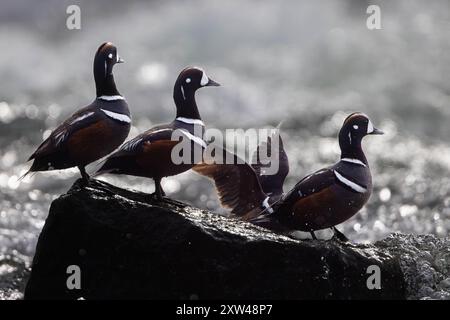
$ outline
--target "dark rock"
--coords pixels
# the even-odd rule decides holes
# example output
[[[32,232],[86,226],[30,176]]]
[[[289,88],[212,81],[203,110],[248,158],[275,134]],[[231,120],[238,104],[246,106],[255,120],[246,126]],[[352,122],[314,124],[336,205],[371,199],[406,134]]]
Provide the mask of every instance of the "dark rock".
[[[28,279],[29,274],[30,270],[29,265],[25,256],[18,254],[16,256],[0,254],[0,300],[15,300],[23,298],[23,292],[25,288],[26,279]]]
[[[286,299],[405,299],[405,284],[398,259],[391,255],[385,246],[345,244],[337,241],[301,241],[282,236],[240,221],[209,213],[172,200],[158,202],[146,194],[124,190],[105,183],[93,180],[87,187],[78,182],[65,194],[52,203],[49,215],[39,238],[30,278],[25,291],[25,299],[76,299],[80,297],[87,299],[103,299],[107,298],[124,299]],[[81,270],[81,289],[69,290],[66,285],[67,269],[71,265],[78,265]],[[381,270],[381,289],[368,290],[366,282],[369,276],[366,272],[369,265],[378,265]]]

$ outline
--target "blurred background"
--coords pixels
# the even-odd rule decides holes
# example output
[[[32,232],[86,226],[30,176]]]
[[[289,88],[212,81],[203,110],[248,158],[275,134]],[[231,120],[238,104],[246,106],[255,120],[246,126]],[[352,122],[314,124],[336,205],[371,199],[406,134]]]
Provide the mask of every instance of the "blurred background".
[[[410,0],[382,1],[347,0],[343,1],[253,0],[146,1],[2,0],[0,4],[0,227],[0,299],[20,299],[24,276],[33,256],[37,239],[46,218],[51,201],[66,191],[80,175],[76,170],[39,173],[18,183],[18,177],[28,169],[27,158],[58,123],[79,108],[90,103],[95,97],[92,67],[94,52],[103,41],[113,41],[126,63],[115,67],[115,78],[119,90],[127,99],[134,118],[130,138],[156,124],[171,121],[175,115],[172,93],[173,84],[180,70],[187,65],[202,66],[211,77],[222,84],[221,88],[201,90],[196,94],[201,116],[209,128],[256,128],[283,123],[281,132],[290,161],[291,170],[285,185],[285,192],[306,174],[335,162],[340,155],[336,136],[344,118],[353,111],[364,111],[387,135],[366,138],[363,145],[373,173],[374,192],[368,204],[361,212],[338,227],[354,242],[374,242],[393,232],[429,233],[446,238],[450,229],[450,110],[449,106],[450,90],[450,2]],[[223,214],[211,183],[200,176],[189,172],[163,180],[163,187],[171,197]],[[128,177],[104,177],[107,182],[146,192],[154,192],[152,180]],[[381,30],[368,30],[366,9],[371,3],[381,6]],[[81,30],[68,30],[66,9],[72,3],[81,7]],[[98,164],[88,167],[92,173]]]

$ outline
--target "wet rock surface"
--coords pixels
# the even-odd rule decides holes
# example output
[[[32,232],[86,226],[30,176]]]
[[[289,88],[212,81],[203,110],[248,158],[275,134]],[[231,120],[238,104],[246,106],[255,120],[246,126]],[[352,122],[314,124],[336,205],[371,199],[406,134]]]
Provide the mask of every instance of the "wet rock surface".
[[[172,200],[156,201],[150,195],[121,189],[95,180],[85,187],[78,180],[67,193],[54,201],[38,242],[31,273],[25,292],[25,299],[75,299],[132,298],[155,299],[239,299],[244,298],[305,299],[405,299],[406,285],[399,260],[391,253],[385,241],[382,246],[345,244],[334,240],[302,241],[279,235],[243,222],[202,211]],[[371,265],[379,265],[381,273],[381,289],[369,290],[367,286],[367,268]],[[70,265],[80,266],[81,289],[69,290],[66,283],[71,274],[66,273]]]
[[[27,258],[19,255],[14,256],[8,255],[4,255],[0,254],[0,300],[15,300],[23,298],[23,292],[25,288],[26,280],[29,277],[30,269],[29,263],[27,263]]]
[[[396,256],[401,266],[407,286],[406,291],[408,299],[417,299],[450,300],[450,238],[438,238],[432,235],[416,235],[394,234],[389,237],[374,244],[381,249],[388,250],[392,255]]]

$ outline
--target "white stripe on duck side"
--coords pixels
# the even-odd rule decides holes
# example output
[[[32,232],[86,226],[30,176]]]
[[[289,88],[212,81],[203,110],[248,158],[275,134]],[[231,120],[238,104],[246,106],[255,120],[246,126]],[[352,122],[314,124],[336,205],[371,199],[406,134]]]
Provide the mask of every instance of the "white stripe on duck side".
[[[140,136],[139,136],[130,140],[123,145],[122,146],[120,149],[120,150],[131,151],[138,147],[140,143],[144,142],[144,138]],[[168,128],[164,128],[166,129],[162,129],[156,130],[151,132],[151,134],[159,133],[165,131],[172,131],[172,129]],[[145,143],[149,144],[153,143],[149,140],[146,140]]]
[[[207,146],[204,140],[199,137],[193,135],[189,132],[187,130],[181,129],[176,129],[183,133],[187,138],[195,143],[200,145],[204,148],[208,147]]]
[[[82,115],[78,117],[69,123],[72,124],[73,124],[80,121],[93,115],[95,113],[93,112],[89,112],[87,113]]]
[[[131,123],[131,118],[127,115],[113,112],[108,110],[103,109],[99,109],[102,111],[109,117],[115,120],[116,120],[127,123]]]
[[[189,124],[195,124],[199,125],[204,126],[204,125],[203,121],[199,119],[195,119],[182,117],[177,117],[176,120],[182,122]]]
[[[266,197],[263,202],[262,205],[269,213],[273,213],[274,211],[270,206],[268,200],[269,202],[269,197]]]
[[[135,149],[143,140],[142,138],[136,138],[134,139],[133,139],[124,144],[120,149],[120,150],[131,151]]]
[[[62,143],[66,139],[67,135],[68,132],[65,130],[56,134],[54,138],[56,142],[56,146],[57,146]]]
[[[359,185],[349,180],[340,174],[338,171],[334,170],[334,173],[338,180],[339,180],[344,184],[351,188],[353,190],[359,193],[364,193],[368,190],[366,188]]]

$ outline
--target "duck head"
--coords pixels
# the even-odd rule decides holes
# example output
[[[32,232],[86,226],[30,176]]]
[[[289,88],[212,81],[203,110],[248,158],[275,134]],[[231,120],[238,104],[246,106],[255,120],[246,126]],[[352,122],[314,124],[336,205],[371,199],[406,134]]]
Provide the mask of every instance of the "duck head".
[[[96,84],[97,97],[102,96],[109,96],[120,95],[117,89],[114,81],[113,72],[113,68],[116,64],[125,62],[119,55],[117,48],[110,42],[104,42],[98,49],[95,55],[93,67],[94,67],[94,76]]]
[[[345,119],[342,127],[339,133],[339,143],[341,150],[341,158],[351,158],[360,160],[367,164],[367,161],[362,150],[361,142],[364,137],[368,135],[380,135],[385,133],[375,127],[371,121],[368,116],[363,113],[359,112],[355,112],[350,115]]]
[[[209,78],[203,69],[196,67],[187,67],[181,71],[174,85],[173,97],[177,108],[177,117],[184,117],[194,119],[200,119],[200,117],[195,99],[195,92],[199,89],[204,87],[219,86],[221,85],[210,78]]]

